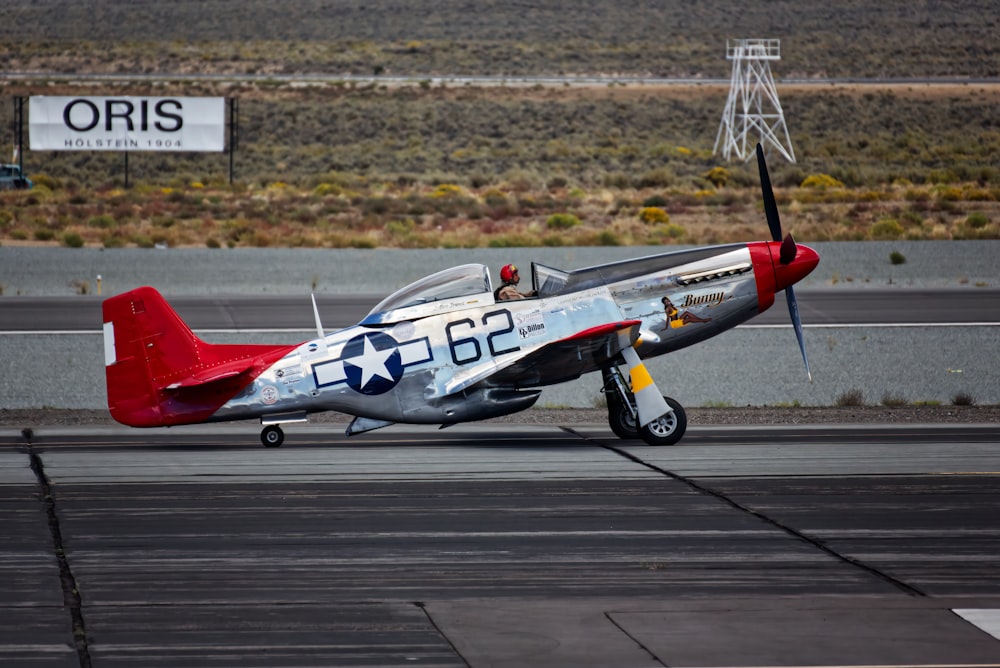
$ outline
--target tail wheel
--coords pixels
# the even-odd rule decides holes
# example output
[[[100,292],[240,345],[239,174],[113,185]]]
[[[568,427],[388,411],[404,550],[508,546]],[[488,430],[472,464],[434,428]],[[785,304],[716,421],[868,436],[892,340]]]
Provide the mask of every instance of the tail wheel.
[[[669,397],[664,397],[668,405],[672,408],[671,412],[639,429],[639,435],[646,444],[653,446],[673,445],[680,441],[686,430],[687,423],[686,414],[682,406],[675,400]]]
[[[269,425],[262,430],[261,435],[261,440],[264,446],[270,448],[276,448],[281,446],[284,440],[284,434],[279,425]]]

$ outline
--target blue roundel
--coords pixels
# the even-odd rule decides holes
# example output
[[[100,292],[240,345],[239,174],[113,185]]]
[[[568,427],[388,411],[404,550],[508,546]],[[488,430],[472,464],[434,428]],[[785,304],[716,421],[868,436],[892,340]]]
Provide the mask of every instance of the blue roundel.
[[[387,392],[397,385],[403,373],[403,369],[397,341],[393,337],[381,332],[371,332],[354,337],[347,342],[342,350],[341,357],[348,384],[352,389],[367,395],[377,395]]]

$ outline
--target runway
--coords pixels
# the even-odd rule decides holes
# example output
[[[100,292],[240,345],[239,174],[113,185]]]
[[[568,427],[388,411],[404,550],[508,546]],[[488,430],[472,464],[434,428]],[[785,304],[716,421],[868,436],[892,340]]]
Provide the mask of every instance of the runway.
[[[682,446],[654,448],[615,439],[605,425],[464,425],[445,430],[398,426],[347,439],[337,424],[289,426],[284,448],[261,449],[254,422],[148,431],[119,428],[40,428],[31,434],[0,430],[0,481],[3,491],[0,610],[0,664],[23,666],[359,666],[1000,666],[1000,496],[1000,425],[724,427],[692,426]]]
[[[990,288],[968,289],[871,289],[864,290],[800,290],[796,292],[806,327],[861,325],[870,327],[987,324],[993,326],[1000,322],[1000,290]],[[296,295],[269,295],[183,296],[170,298],[171,304],[193,329],[216,331],[283,331],[310,332],[316,326],[308,293]],[[0,333],[31,332],[43,333],[100,331],[102,298],[94,296],[17,297],[0,300]],[[318,309],[325,327],[348,327],[362,320],[384,295],[372,294],[337,294],[317,296]],[[788,325],[787,313],[781,308],[771,308],[742,327]]]

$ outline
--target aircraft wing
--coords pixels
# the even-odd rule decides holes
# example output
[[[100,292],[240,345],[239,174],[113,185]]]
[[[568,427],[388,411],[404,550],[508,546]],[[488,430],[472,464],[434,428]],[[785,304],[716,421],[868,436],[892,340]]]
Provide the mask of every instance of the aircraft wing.
[[[488,379],[491,385],[503,385],[517,387],[532,387],[569,380],[599,368],[621,351],[623,347],[631,346],[639,335],[640,320],[628,320],[608,323],[587,329],[557,340],[531,347],[472,366],[457,373],[439,390],[438,396],[445,396],[459,392],[475,384]]]

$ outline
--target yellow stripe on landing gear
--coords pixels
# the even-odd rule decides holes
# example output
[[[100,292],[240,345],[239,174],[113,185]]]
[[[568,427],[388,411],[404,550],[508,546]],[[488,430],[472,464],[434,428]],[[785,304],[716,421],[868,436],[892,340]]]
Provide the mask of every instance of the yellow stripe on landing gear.
[[[638,424],[643,427],[668,413],[672,410],[658,389],[645,366],[641,361],[635,349],[631,347],[622,348],[622,354],[629,367],[629,372],[631,377],[632,393],[636,404]]]
[[[654,382],[647,370],[644,364],[640,363],[638,366],[630,369],[632,389],[633,393],[637,393],[649,386],[654,384]]]

